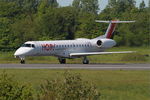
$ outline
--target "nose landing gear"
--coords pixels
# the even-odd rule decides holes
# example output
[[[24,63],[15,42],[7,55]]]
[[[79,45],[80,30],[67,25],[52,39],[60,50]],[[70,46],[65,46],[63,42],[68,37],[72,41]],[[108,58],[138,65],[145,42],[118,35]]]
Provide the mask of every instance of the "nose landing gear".
[[[20,63],[23,64],[25,64],[25,58],[19,58],[21,59]]]
[[[21,64],[25,64],[25,60],[21,60],[20,62]]]

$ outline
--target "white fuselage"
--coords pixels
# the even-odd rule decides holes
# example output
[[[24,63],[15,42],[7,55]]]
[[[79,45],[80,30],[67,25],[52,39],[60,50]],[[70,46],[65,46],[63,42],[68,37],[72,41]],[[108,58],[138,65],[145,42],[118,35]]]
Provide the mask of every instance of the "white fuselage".
[[[117,43],[114,40],[110,39],[100,39],[100,40],[102,43],[98,45],[97,42],[98,41],[100,41],[96,39],[78,39],[74,40],[68,40],[52,41],[29,41],[24,43],[28,46],[26,46],[20,47],[15,53],[14,55],[17,57],[23,58],[27,56],[54,56],[62,58],[76,58],[69,55],[72,53],[78,53],[95,52],[102,52],[106,49],[113,47]],[[81,56],[76,56],[79,57]],[[35,46],[32,46],[33,45]]]

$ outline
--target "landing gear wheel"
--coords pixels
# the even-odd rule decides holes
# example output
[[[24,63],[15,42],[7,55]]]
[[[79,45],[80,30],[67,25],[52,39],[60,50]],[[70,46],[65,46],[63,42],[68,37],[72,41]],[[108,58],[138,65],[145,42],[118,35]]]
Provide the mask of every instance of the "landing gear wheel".
[[[66,59],[62,58],[59,58],[60,65],[61,64],[66,64]]]
[[[25,64],[25,60],[21,60],[20,62],[21,64]]]
[[[89,64],[89,59],[88,61],[87,57],[84,57],[83,62],[83,64]]]
[[[83,60],[83,64],[89,64],[89,60]]]

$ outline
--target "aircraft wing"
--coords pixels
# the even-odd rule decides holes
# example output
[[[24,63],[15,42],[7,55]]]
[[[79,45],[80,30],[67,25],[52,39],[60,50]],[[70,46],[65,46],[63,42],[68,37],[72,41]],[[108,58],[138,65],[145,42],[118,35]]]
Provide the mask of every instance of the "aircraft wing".
[[[118,54],[131,53],[135,53],[135,51],[123,51],[119,52],[92,52],[78,53],[70,53],[71,58],[73,56],[86,56],[95,55],[99,55],[112,54]]]

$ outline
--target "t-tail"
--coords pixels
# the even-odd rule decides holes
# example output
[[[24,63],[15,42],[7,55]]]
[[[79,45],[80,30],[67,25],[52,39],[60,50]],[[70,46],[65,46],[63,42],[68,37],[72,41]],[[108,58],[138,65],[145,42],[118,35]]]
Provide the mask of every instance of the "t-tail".
[[[102,38],[113,39],[115,29],[118,23],[132,23],[136,21],[121,21],[117,20],[107,21],[96,20],[96,22],[103,23],[109,23],[109,25],[105,34],[105,35],[99,37],[97,38]]]

